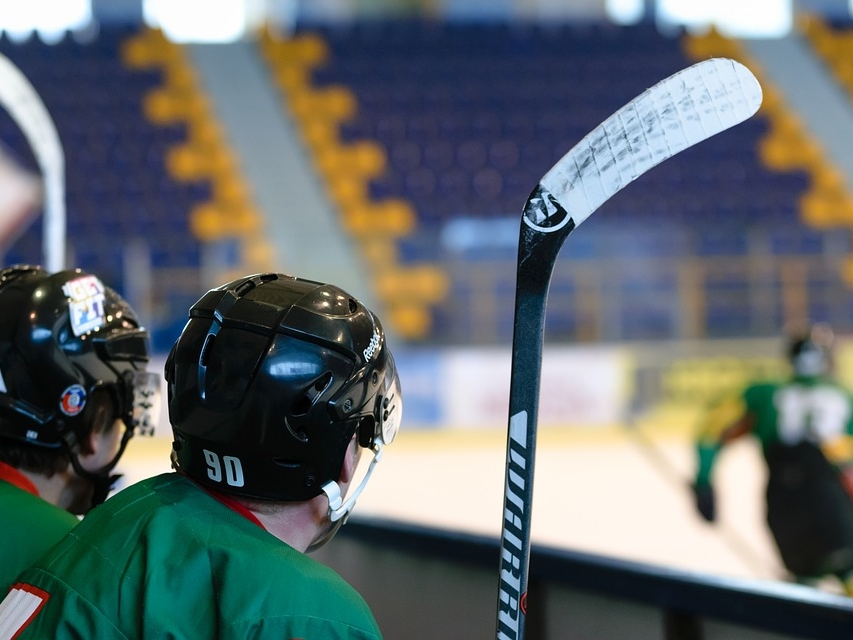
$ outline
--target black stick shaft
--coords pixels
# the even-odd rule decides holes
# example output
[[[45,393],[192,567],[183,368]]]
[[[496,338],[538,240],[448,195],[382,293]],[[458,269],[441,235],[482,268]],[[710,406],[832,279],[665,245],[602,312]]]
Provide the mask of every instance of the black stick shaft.
[[[500,576],[497,623],[497,637],[501,640],[515,640],[523,638],[527,604],[527,592],[536,436],[545,318],[548,291],[553,270],[562,243],[575,226],[571,221],[554,233],[544,233],[521,222],[516,290],[514,334],[513,338],[503,522],[501,541]]]

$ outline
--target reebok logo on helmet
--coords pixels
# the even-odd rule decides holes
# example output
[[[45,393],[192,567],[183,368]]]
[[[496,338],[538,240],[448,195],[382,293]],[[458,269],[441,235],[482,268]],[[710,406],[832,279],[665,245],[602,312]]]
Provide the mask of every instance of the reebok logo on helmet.
[[[379,346],[380,341],[381,337],[379,333],[378,329],[374,328],[373,334],[369,344],[363,351],[363,355],[366,362],[370,360],[376,351]]]

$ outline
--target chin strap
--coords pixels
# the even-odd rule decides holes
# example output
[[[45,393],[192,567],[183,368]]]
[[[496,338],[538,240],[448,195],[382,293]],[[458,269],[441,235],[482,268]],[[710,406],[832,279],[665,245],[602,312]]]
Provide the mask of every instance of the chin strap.
[[[107,498],[116,485],[116,484],[123,474],[113,474],[111,475],[94,475],[88,478],[92,483],[94,488],[91,503],[91,509],[103,503]]]
[[[311,553],[322,547],[332,539],[343,524],[344,524],[345,518],[334,522],[330,522],[328,528],[311,543],[306,549],[306,553]]]
[[[344,505],[339,485],[335,481],[331,481],[322,486],[323,493],[327,496],[329,504],[329,517],[332,523],[345,517],[354,505],[350,505],[351,500]]]
[[[72,466],[77,475],[89,481],[93,485],[93,490],[90,508],[94,508],[105,501],[118,480],[122,477],[122,474],[110,474],[111,471],[121,454],[106,468],[96,473],[85,470],[80,464],[76,453],[72,452],[70,458]]]
[[[327,482],[322,488],[322,492],[327,496],[329,503],[329,517],[332,522],[342,521],[343,524],[354,507],[357,500],[370,478],[376,466],[381,459],[384,447],[381,442],[377,442],[373,451],[373,457],[363,479],[346,501],[344,501],[338,484],[334,481]]]
[[[327,544],[336,534],[342,525],[345,524],[359,497],[381,457],[382,453],[382,445],[379,442],[373,452],[374,456],[363,479],[345,502],[338,484],[333,481],[327,482],[322,488],[322,492],[327,496],[329,503],[328,517],[330,522],[326,530],[311,543],[306,550],[308,554]]]
[[[132,429],[127,429],[121,440],[119,448],[111,462],[97,472],[92,472],[84,469],[81,465],[78,458],[79,450],[76,435],[71,431],[66,432],[63,437],[68,451],[72,467],[77,475],[89,481],[93,487],[93,491],[90,509],[102,504],[106,499],[118,480],[122,477],[122,474],[110,474],[122,456],[129,441],[133,434]]]

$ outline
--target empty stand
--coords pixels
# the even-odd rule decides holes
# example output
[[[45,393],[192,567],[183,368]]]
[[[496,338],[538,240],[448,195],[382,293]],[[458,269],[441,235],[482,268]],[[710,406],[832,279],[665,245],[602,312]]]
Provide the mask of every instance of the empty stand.
[[[329,52],[309,76],[315,90],[345,85],[356,97],[356,109],[338,125],[344,142],[374,140],[384,150],[388,167],[370,180],[368,195],[377,199],[398,197],[411,203],[418,225],[409,235],[439,238],[449,223],[467,218],[484,220],[518,218],[527,195],[545,171],[586,133],[639,92],[692,62],[692,56],[726,44],[719,41],[683,42],[681,38],[664,37],[653,26],[569,25],[440,24],[427,22],[373,22],[304,29],[327,44]],[[770,89],[767,102],[781,118],[768,119],[768,106],[759,116],[661,165],[617,196],[565,244],[565,260],[593,260],[598,293],[621,301],[609,306],[617,319],[600,319],[592,333],[578,329],[591,323],[572,313],[585,314],[572,269],[557,269],[553,287],[569,296],[564,310],[549,317],[547,332],[555,339],[586,337],[612,339],[715,335],[752,335],[766,331],[770,323],[749,318],[755,311],[716,280],[733,280],[747,293],[759,286],[750,268],[751,255],[779,263],[787,257],[821,253],[829,232],[807,226],[798,213],[814,180],[800,159],[820,151],[796,129],[782,136],[779,122],[795,122]],[[442,242],[412,242],[401,236],[397,246],[420,248],[400,252],[401,259],[451,265],[448,298],[434,308],[433,338],[450,341],[509,340],[511,323],[501,322],[498,332],[470,332],[466,323],[448,320],[481,308],[511,310],[513,294],[488,273],[514,277],[515,244],[508,242],[499,258],[492,247],[485,257],[477,241],[466,254],[455,244],[452,259]],[[713,267],[695,271],[710,279],[696,281],[708,303],[688,313],[671,304],[651,303],[649,295],[625,295],[626,291],[654,290],[658,299],[681,297],[675,274],[681,262],[698,259],[724,260],[731,275],[712,279]],[[657,264],[638,278],[632,260]],[[483,299],[483,288],[497,300],[486,306],[465,301]],[[775,320],[786,314],[780,302],[768,314]],[[802,314],[822,316],[826,308],[802,309]],[[699,316],[702,321],[685,325],[682,318]],[[834,320],[844,325],[852,319],[846,315]],[[493,321],[483,316],[475,325]],[[834,286],[844,288],[839,275]],[[486,269],[475,266],[486,259]]]
[[[663,36],[651,26],[496,24],[374,21],[321,27],[304,26],[290,39],[263,39],[259,51],[284,97],[282,108],[300,128],[314,166],[341,213],[342,226],[355,239],[401,337],[443,343],[508,342],[511,334],[518,218],[528,194],[545,171],[598,123],[642,90],[704,55],[738,55],[736,44],[715,37],[691,40]],[[841,331],[853,329],[853,306],[847,280],[851,236],[841,231],[853,217],[846,187],[773,87],[765,85],[766,103],[758,116],[664,163],[614,197],[567,242],[553,278],[548,339],[604,340],[768,334],[794,312],[833,322]],[[180,49],[153,35],[111,27],[90,44],[0,41],[0,49],[24,70],[55,117],[68,160],[69,257],[121,289],[128,274],[124,246],[141,238],[150,248],[148,256],[156,277],[151,323],[167,346],[202,287],[200,273],[213,259],[243,265],[263,226],[233,170],[236,163]],[[36,222],[6,251],[4,262],[41,260],[40,222]],[[25,166],[36,167],[25,141],[5,114],[0,114],[0,137]],[[822,44],[844,40],[826,28],[818,34]],[[805,264],[803,278],[792,278],[786,263]],[[795,293],[811,282],[818,290],[812,295]],[[759,291],[760,306],[746,302]]]
[[[122,44],[137,33],[133,30],[113,27],[103,28],[96,39],[83,45],[70,38],[49,47],[34,37],[21,44],[0,39],[0,50],[20,67],[42,97],[57,126],[66,159],[69,262],[99,274],[108,284],[122,291],[126,280],[125,266],[126,250],[131,242],[142,241],[149,247],[151,266],[158,275],[151,305],[132,299],[133,304],[152,310],[152,316],[144,320],[154,331],[155,347],[166,349],[182,326],[188,306],[198,297],[201,245],[189,228],[189,212],[198,203],[210,197],[210,185],[202,181],[179,184],[166,171],[167,150],[186,137],[186,126],[179,122],[157,127],[145,118],[142,106],[146,95],[164,82],[161,69],[129,69],[122,60]],[[4,253],[3,263],[43,261],[39,220]],[[26,141],[4,111],[0,120],[0,137],[26,167],[37,170]]]

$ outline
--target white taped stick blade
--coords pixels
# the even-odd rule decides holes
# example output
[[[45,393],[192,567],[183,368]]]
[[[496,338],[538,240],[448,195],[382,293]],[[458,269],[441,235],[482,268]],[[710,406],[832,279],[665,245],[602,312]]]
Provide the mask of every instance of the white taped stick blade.
[[[716,58],[697,63],[673,75],[647,90],[608,118],[567,153],[541,180],[541,186],[555,198],[571,217],[577,226],[606,201],[629,183],[656,165],[691,146],[740,123],[752,116],[762,104],[762,90],[755,76],[743,65],[730,59]]]

